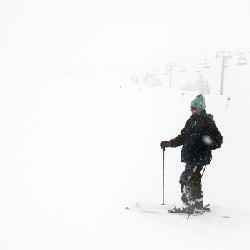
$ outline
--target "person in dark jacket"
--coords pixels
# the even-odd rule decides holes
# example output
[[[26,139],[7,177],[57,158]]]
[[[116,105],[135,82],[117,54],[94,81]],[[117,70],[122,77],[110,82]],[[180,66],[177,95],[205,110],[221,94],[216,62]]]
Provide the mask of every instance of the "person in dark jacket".
[[[184,172],[180,175],[181,192],[182,194],[181,199],[186,206],[182,209],[190,209],[190,208],[199,210],[203,209],[203,196],[201,180],[206,165],[210,164],[212,157],[212,150],[219,148],[223,142],[223,138],[215,123],[212,115],[206,113],[206,105],[204,96],[200,94],[191,102],[191,110],[192,114],[186,123],[180,134],[175,138],[168,141],[162,141],[160,145],[163,150],[166,147],[177,147],[182,145],[181,156],[181,161],[186,163]]]

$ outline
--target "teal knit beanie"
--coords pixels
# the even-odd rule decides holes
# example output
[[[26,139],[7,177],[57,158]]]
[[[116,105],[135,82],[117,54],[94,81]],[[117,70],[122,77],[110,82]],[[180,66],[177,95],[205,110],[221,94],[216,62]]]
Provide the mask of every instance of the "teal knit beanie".
[[[205,99],[203,95],[199,94],[200,95],[197,95],[195,99],[191,102],[191,108],[196,108],[204,110],[206,109]]]

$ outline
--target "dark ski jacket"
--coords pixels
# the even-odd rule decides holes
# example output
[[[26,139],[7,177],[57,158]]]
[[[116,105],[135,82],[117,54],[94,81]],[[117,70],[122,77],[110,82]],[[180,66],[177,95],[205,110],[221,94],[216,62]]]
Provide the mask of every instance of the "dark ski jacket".
[[[181,131],[180,135],[170,141],[170,147],[177,147],[182,145],[181,156],[181,161],[187,163],[193,164],[204,165],[210,164],[212,157],[212,153],[211,151],[215,149],[220,147],[223,141],[223,138],[215,123],[211,114],[207,114],[204,109],[201,113],[197,114],[192,114],[190,118],[187,121],[184,128]],[[204,139],[208,137],[210,138],[209,143]]]

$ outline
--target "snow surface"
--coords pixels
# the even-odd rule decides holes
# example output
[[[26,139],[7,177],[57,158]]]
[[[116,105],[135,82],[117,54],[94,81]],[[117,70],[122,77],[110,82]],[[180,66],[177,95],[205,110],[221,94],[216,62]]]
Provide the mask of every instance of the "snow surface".
[[[227,96],[212,95],[206,96],[207,112],[213,114],[217,125],[224,137],[224,143],[221,149],[214,151],[212,164],[207,167],[203,178],[204,200],[223,214],[230,215],[230,219],[209,216],[191,217],[188,221],[185,217],[171,214],[158,215],[139,213],[125,210],[125,206],[134,206],[137,202],[159,207],[162,201],[162,152],[159,145],[161,140],[170,139],[178,135],[190,115],[189,104],[197,93],[185,93],[184,99],[181,91],[162,87],[124,90],[119,88],[119,84],[94,88],[80,79],[61,78],[61,79],[20,78],[5,80],[0,87],[0,221],[0,249],[6,250],[23,249],[27,250],[100,249],[151,249],[214,249],[250,249],[249,236],[250,232],[249,169],[250,156],[248,146],[250,140],[249,129],[249,95],[232,95],[227,108]],[[180,203],[180,190],[178,178],[185,165],[180,160],[180,148],[166,150],[165,157],[166,178],[165,199],[167,205]]]

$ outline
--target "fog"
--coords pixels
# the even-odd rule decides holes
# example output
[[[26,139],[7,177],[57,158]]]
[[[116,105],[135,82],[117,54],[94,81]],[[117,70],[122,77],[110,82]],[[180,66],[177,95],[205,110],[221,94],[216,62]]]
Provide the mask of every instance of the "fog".
[[[117,1],[111,0],[103,1],[99,0],[91,1],[68,0],[32,1],[2,0],[0,6],[0,31],[1,35],[0,46],[0,59],[1,75],[19,77],[28,76],[45,77],[65,75],[72,77],[82,77],[127,76],[133,72],[143,72],[147,70],[163,71],[166,63],[171,62],[179,64],[197,64],[203,62],[205,58],[214,58],[217,51],[223,50],[230,51],[236,55],[241,52],[249,52],[250,35],[246,27],[250,20],[249,14],[250,6],[249,1],[189,1],[183,0],[171,1],[167,0],[145,1]]]

